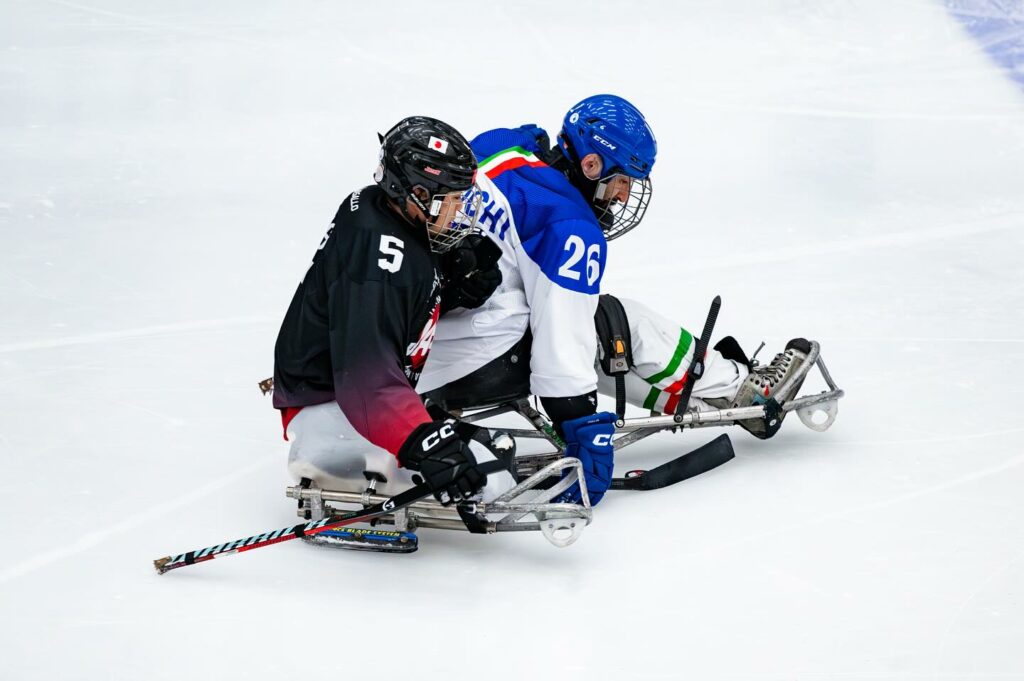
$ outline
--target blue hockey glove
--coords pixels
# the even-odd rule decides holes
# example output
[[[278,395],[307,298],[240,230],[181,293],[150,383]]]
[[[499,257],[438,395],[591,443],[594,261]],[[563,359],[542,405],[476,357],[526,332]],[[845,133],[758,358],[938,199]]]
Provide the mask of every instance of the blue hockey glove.
[[[589,497],[591,505],[597,505],[610,486],[612,481],[614,452],[612,441],[615,430],[614,423],[617,418],[614,413],[602,412],[566,421],[562,425],[565,435],[566,455],[580,459],[582,463]],[[571,487],[559,497],[558,501],[574,503],[582,502],[578,484]]]

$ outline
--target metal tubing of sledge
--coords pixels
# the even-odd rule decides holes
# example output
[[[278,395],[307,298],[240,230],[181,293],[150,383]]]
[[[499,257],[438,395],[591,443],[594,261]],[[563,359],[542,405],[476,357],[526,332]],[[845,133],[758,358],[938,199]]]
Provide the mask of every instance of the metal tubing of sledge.
[[[574,542],[593,518],[581,461],[574,458],[558,458],[492,501],[471,503],[468,508],[470,512],[483,516],[481,526],[486,533],[517,531],[541,531],[554,546],[564,547]],[[379,522],[391,525],[402,531],[413,531],[418,528],[427,528],[466,531],[466,525],[455,506],[444,506],[435,500],[425,499],[408,506],[397,513],[380,517]],[[378,503],[388,498],[370,491],[350,492],[293,486],[287,488],[286,495],[291,498],[305,500],[309,507],[322,509],[328,516],[336,511],[329,502],[363,505]],[[576,482],[580,483],[582,504],[551,502]],[[554,485],[546,489],[537,489],[541,483],[556,475],[560,478]],[[543,497],[543,501],[523,500],[522,495],[537,491],[535,498]],[[528,515],[534,515],[535,521],[522,521]]]
[[[538,513],[569,516],[590,522],[593,516],[588,499],[586,506],[574,504],[546,502],[540,503],[512,503],[480,502],[475,505],[475,510],[485,515],[496,514],[523,516]],[[421,527],[428,528],[466,530],[466,526],[454,507],[446,507],[434,501],[422,501],[408,507],[410,530]],[[364,497],[362,493],[315,489],[305,489],[295,486],[287,488],[286,495],[291,498],[302,499],[317,499],[327,502],[361,504]],[[540,522],[518,523],[503,519],[496,521],[486,521],[485,526],[488,532],[538,530]],[[388,498],[381,495],[370,495],[371,503],[378,503]],[[393,516],[381,516],[380,521],[386,524],[396,524]]]
[[[616,429],[618,433],[614,440],[614,446],[618,450],[659,432],[680,428],[720,427],[733,425],[742,420],[764,418],[766,414],[765,404],[747,407],[685,412],[679,415],[668,415],[625,419]],[[814,366],[818,368],[829,389],[817,394],[793,398],[783,402],[780,406],[784,412],[796,411],[802,422],[813,430],[822,431],[830,427],[834,421],[838,410],[838,400],[844,396],[844,391],[838,388],[821,357],[819,343],[811,340],[811,350],[802,369],[776,391],[780,394],[796,381],[804,379]],[[557,451],[538,454],[521,454],[516,457],[517,464],[531,466],[545,465],[565,449],[549,432],[551,424],[524,399],[464,416],[464,420],[480,421],[489,417],[510,412],[517,413],[532,424],[533,428],[501,429],[516,438],[543,439],[552,443]],[[819,412],[826,418],[816,422],[814,418]]]
[[[652,429],[650,434],[674,427],[688,427],[693,428],[715,426],[728,426],[740,420],[762,418],[765,412],[763,404],[750,407],[715,410],[703,412],[689,412],[681,416],[669,415],[650,417],[625,418],[624,424],[616,429],[619,433],[631,433]],[[834,402],[846,395],[840,388],[816,394],[791,400],[782,405],[782,409],[787,412],[802,409],[820,403]],[[534,429],[522,429],[502,428],[502,431],[516,438],[539,439],[548,439],[544,434]],[[630,444],[641,438],[629,438]],[[617,438],[614,443],[618,444],[621,438]]]

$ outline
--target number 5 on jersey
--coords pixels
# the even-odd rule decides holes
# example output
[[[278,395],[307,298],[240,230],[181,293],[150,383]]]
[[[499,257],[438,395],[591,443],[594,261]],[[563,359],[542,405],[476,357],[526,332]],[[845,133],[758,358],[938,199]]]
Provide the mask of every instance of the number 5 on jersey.
[[[580,262],[586,254],[586,278],[588,286],[592,286],[599,277],[601,268],[601,252],[599,244],[591,244],[588,248],[582,238],[577,235],[569,235],[563,250],[569,253],[568,259],[558,270],[559,275],[578,282],[581,277],[582,264]]]
[[[396,237],[388,235],[382,235],[379,248],[380,252],[384,257],[378,259],[377,264],[383,270],[394,273],[400,271],[404,256],[402,249],[404,248],[404,242],[400,239]]]

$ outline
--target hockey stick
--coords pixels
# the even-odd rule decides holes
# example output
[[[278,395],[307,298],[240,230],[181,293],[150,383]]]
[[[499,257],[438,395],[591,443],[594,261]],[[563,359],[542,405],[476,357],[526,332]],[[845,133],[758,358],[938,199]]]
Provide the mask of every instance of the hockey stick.
[[[377,517],[391,513],[431,495],[431,490],[427,484],[421,483],[397,495],[377,504],[347,513],[276,530],[173,556],[167,556],[153,561],[155,568],[159,574],[190,565],[207,561],[221,556],[232,555],[332,529],[370,520]],[[506,463],[498,459],[478,464],[479,473],[486,475],[506,469]]]
[[[686,375],[686,381],[680,395],[679,401],[676,406],[675,414],[680,416],[685,413],[689,399],[695,383],[703,375],[705,367],[704,359],[713,329],[716,322],[721,304],[721,297],[717,295],[712,302],[702,334],[697,340],[693,358]]]
[[[611,486],[612,490],[632,490],[645,491],[666,487],[709,471],[729,461],[735,456],[729,436],[723,433],[710,442],[675,459],[649,470],[637,470],[628,472],[624,478],[613,478]]]

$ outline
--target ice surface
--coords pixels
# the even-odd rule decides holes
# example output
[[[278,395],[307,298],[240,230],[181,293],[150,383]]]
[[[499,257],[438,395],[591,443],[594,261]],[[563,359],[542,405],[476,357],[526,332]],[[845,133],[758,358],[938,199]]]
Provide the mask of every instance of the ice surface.
[[[0,19],[0,679],[388,678],[402,672],[424,678],[693,679],[1024,678],[1024,463],[1021,364],[1024,359],[1024,93],[940,1],[868,2],[777,0],[737,3],[294,3],[1,0]],[[567,106],[601,90],[623,94],[646,111],[660,142],[653,204],[642,228],[613,244],[606,289],[646,300],[695,329],[715,293],[724,296],[717,329],[775,353],[791,335],[814,337],[847,397],[830,432],[815,434],[794,419],[769,443],[734,433],[737,459],[703,477],[657,493],[609,495],[579,543],[557,551],[536,534],[481,537],[425,530],[412,557],[339,553],[291,543],[156,577],[151,559],[293,523],[278,419],[255,384],[270,373],[276,326],[336,206],[350,190],[371,181],[377,132],[410,113],[435,114],[469,133],[532,121],[556,129]],[[717,435],[715,431],[652,437],[621,455],[619,471],[660,462]]]

